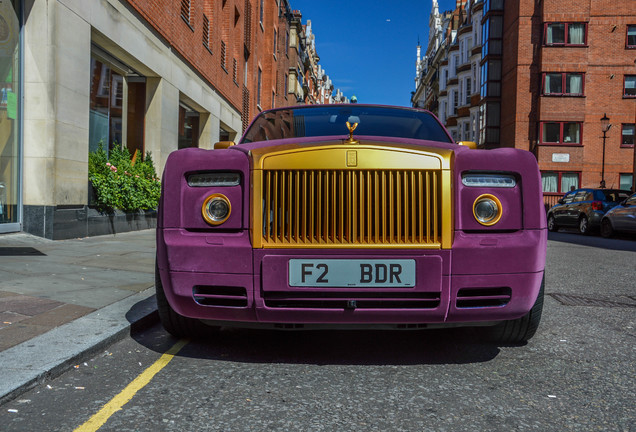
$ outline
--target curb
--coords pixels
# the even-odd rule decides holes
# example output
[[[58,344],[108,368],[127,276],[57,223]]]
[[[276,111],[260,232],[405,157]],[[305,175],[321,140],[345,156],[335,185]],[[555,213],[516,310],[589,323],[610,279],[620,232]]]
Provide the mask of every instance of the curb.
[[[137,293],[119,301],[22,343],[0,353],[0,376],[4,377],[0,383],[0,404],[3,404],[45,381],[53,379],[72,367],[90,357],[115,342],[122,339],[132,331],[137,331],[152,325],[158,321],[158,317],[154,295],[155,291],[153,287],[142,292]]]

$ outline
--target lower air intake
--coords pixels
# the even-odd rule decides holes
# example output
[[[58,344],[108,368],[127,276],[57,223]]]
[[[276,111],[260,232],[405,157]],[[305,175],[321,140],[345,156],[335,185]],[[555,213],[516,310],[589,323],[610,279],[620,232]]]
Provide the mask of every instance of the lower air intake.
[[[242,308],[247,307],[248,304],[246,288],[242,287],[214,286],[193,286],[193,295],[195,302],[203,306],[210,306],[231,307]]]
[[[502,307],[509,303],[511,296],[511,289],[508,287],[495,287],[491,288],[463,288],[458,291],[456,303],[457,308],[475,308]]]

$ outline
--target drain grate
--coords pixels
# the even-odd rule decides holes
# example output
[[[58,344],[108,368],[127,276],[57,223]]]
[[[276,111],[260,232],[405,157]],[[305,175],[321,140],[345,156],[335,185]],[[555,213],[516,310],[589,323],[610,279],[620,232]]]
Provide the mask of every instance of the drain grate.
[[[549,295],[562,304],[566,306],[581,306],[625,308],[636,308],[636,298],[625,295],[621,295],[614,297],[590,297],[558,293],[550,293]]]

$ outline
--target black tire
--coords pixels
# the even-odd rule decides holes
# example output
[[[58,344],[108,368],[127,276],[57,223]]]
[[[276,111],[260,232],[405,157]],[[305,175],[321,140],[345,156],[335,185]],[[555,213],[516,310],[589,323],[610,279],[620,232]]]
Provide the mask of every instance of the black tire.
[[[198,320],[182,316],[175,311],[170,305],[165,295],[159,271],[156,264],[155,275],[155,280],[156,298],[159,317],[164,329],[177,338],[195,338],[203,336],[205,333],[210,331],[211,327],[207,326]]]
[[[538,328],[541,318],[544,299],[544,293],[545,277],[544,275],[536,301],[530,311],[523,317],[513,320],[505,321],[487,329],[487,335],[488,339],[494,342],[506,344],[519,344],[524,343],[531,339],[535,334]]]
[[[609,219],[603,219],[601,222],[601,229],[600,227],[601,235],[605,238],[609,238],[613,236],[614,232],[611,222]]]
[[[590,233],[590,229],[589,222],[586,216],[582,216],[579,218],[579,222],[578,226],[580,234],[585,235],[589,235]]]
[[[548,217],[547,222],[547,227],[549,231],[554,232],[558,231],[559,228],[557,224],[556,223],[555,218],[551,213]]]

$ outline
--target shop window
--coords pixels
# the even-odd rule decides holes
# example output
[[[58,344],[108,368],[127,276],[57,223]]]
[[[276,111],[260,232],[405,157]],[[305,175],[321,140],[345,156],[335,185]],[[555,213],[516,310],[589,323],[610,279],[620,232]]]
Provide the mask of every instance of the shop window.
[[[0,2],[0,232],[20,231],[19,209],[21,205],[21,188],[22,180],[20,162],[20,126],[23,121],[21,113],[21,59],[22,51],[20,43],[20,1]]]
[[[587,41],[587,23],[582,23],[554,22],[554,23],[545,23],[544,44],[548,46],[585,46]]]
[[[144,150],[144,124],[146,104],[146,78],[135,73],[130,68],[95,46],[91,59],[90,108],[89,117],[89,151],[94,152],[101,143],[107,152],[115,146],[126,145],[132,155],[137,151],[143,154]]]
[[[103,144],[105,149],[109,149],[123,142],[122,136],[123,126],[123,75],[104,62],[93,57],[91,61],[91,69],[92,73],[91,80],[89,124],[89,148],[90,152],[97,150],[99,143]]]
[[[636,124],[622,124],[621,146],[632,147],[634,146],[635,140]]]
[[[557,144],[576,145],[581,144],[581,133],[582,125],[578,122],[540,122],[540,128],[541,144]]]
[[[624,97],[628,98],[632,98],[636,97],[636,75],[626,75],[624,79]]]
[[[571,73],[566,72],[562,73],[543,73],[543,94],[551,96],[582,96],[584,93],[584,73]]]
[[[541,172],[542,188],[544,193],[556,193],[563,194],[579,188],[580,180],[580,172],[568,172],[553,171],[549,172]]]
[[[127,80],[127,100],[126,145],[131,155],[138,151],[140,156],[144,155],[145,113],[146,105],[146,82],[144,77],[128,77]]]
[[[626,43],[626,47],[632,49],[636,49],[636,24],[634,25],[628,25],[627,28]]]
[[[178,141],[178,147],[179,149],[191,147],[199,147],[199,113],[185,104],[179,102],[179,118]]]

